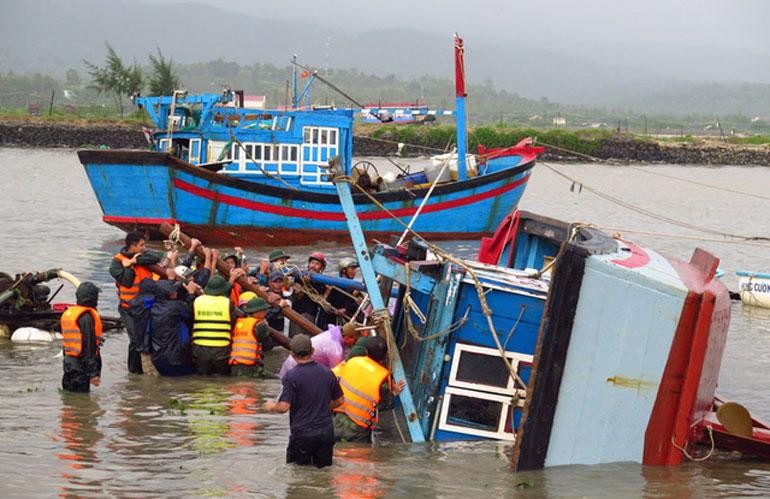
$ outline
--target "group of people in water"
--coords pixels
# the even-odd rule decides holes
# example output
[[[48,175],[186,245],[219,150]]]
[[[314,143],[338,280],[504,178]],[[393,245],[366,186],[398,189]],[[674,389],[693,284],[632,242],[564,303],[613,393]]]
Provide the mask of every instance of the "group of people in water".
[[[265,411],[291,412],[291,433],[286,462],[324,466],[331,464],[331,451],[336,440],[368,441],[377,422],[377,409],[401,391],[403,384],[394,384],[387,366],[387,341],[374,333],[373,328],[355,321],[363,316],[360,293],[313,282],[310,276],[322,274],[329,263],[322,252],[311,253],[305,271],[289,264],[290,257],[282,250],[273,251],[252,270],[239,248],[223,259],[225,269],[217,272],[218,252],[193,239],[185,256],[172,249],[164,254],[146,249],[146,237],[141,231],[127,233],[124,247],[114,256],[109,270],[116,284],[119,301],[119,313],[129,339],[127,367],[130,373],[170,376],[199,375],[227,375],[260,378],[277,376],[265,370],[262,353],[279,345],[291,350],[278,374],[284,386],[277,402],[265,403]],[[66,309],[61,319],[64,359],[62,386],[67,391],[86,392],[100,384],[102,327],[97,307],[100,289],[91,282],[83,282],[76,291],[76,305]],[[339,277],[354,279],[358,265],[356,260],[348,257],[339,262]],[[286,329],[284,315],[288,307],[307,321],[295,320]],[[319,332],[311,338],[304,333]],[[308,323],[317,326],[308,332]]]

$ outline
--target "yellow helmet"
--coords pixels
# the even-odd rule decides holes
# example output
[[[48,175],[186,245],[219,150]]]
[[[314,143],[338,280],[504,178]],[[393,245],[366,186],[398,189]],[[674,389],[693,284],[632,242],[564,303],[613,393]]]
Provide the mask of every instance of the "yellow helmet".
[[[241,306],[247,303],[252,299],[257,297],[256,293],[255,293],[251,291],[245,291],[239,295],[239,306]]]

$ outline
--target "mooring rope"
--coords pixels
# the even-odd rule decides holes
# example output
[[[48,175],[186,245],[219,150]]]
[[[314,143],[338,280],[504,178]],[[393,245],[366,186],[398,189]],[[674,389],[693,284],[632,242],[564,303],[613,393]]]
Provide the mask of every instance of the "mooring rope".
[[[758,240],[766,240],[770,241],[770,237],[762,236],[750,236],[726,232],[699,226],[682,221],[656,213],[613,196],[605,193],[584,183],[577,179],[558,170],[553,166],[544,162],[540,162],[544,167],[550,170],[557,175],[575,184],[579,184],[583,188],[595,195],[612,203],[623,207],[629,210],[669,224],[700,232],[747,241]]]
[[[697,462],[701,462],[709,459],[712,455],[715,449],[715,443],[713,433],[713,429],[711,425],[706,426],[710,439],[711,446],[709,452],[705,456],[700,458],[696,458],[689,454],[685,447],[679,446],[675,441],[675,437],[672,435],[671,440],[672,445],[681,452],[687,458],[692,461]]]

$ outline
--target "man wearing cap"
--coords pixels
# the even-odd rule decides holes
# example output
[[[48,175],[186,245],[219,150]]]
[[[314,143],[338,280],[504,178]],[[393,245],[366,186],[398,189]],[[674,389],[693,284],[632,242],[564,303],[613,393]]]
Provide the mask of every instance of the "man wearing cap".
[[[230,283],[221,275],[213,275],[204,289],[204,294],[196,298],[193,304],[193,353],[199,374],[204,375],[219,374],[230,375],[229,358],[229,351],[234,314],[234,308],[229,298],[231,287]]]
[[[101,369],[102,365],[99,351],[102,338],[102,325],[100,317],[96,309],[98,300],[99,288],[89,281],[85,281],[79,285],[76,291],[76,305],[70,307],[61,315],[61,327],[63,338],[63,370],[62,387],[65,391],[78,392],[90,392],[90,385],[99,386]]]
[[[280,270],[287,265],[288,261],[291,257],[285,253],[283,249],[279,249],[273,251],[269,253],[268,258],[270,265],[270,270]]]
[[[343,323],[348,320],[352,320],[356,319],[355,315],[360,304],[360,292],[357,290],[345,291],[332,287],[328,295],[327,300],[334,308],[337,323]],[[339,261],[339,277],[346,279],[354,280],[359,266],[355,258],[346,257]]]
[[[310,282],[309,277],[304,277],[301,281],[294,282],[294,297],[292,306],[293,310],[299,313],[322,329],[326,329],[329,319],[325,311],[319,307],[319,304],[308,296],[303,290],[303,285],[312,287],[318,295],[325,296],[327,288],[325,285]],[[324,253],[318,252],[314,252],[308,257],[307,272],[322,274],[326,267],[327,261]],[[301,333],[305,330],[297,324],[291,322],[289,332],[289,338]]]
[[[285,462],[303,465],[314,465],[319,468],[331,465],[334,445],[334,430],[331,410],[342,405],[344,398],[339,382],[329,369],[315,362],[312,357],[313,349],[311,341],[307,335],[298,334],[290,342],[291,353],[298,365],[290,370],[282,380],[282,389],[277,402],[269,401],[264,404],[265,411],[284,413],[290,411],[290,435]]]
[[[344,403],[334,410],[334,431],[336,440],[352,442],[370,442],[372,431],[378,422],[377,411],[392,406],[392,396],[397,396],[405,385],[405,380],[393,385],[390,371],[384,365],[387,359],[387,343],[382,336],[369,337],[366,343],[366,355],[353,357],[335,367],[332,371],[338,377],[344,393]]]
[[[291,305],[290,301],[283,297],[285,280],[284,275],[281,271],[276,270],[270,273],[268,281],[268,293],[267,300],[270,307],[267,313],[266,319],[269,326],[274,329],[283,333],[285,324],[285,319],[280,308],[286,305]]]
[[[229,360],[232,375],[248,377],[267,377],[262,361],[262,344],[269,335],[265,320],[265,316],[269,307],[266,301],[258,297],[254,297],[241,308],[248,316],[237,319],[232,334],[232,342]]]
[[[333,368],[345,359],[345,356],[349,348],[354,345],[361,334],[361,330],[356,323],[350,322],[341,327],[334,325],[330,325],[328,329],[322,333],[316,335],[311,338],[311,342],[313,347],[313,360],[330,369]],[[296,366],[296,362],[292,356],[286,358],[279,372],[279,377],[283,378],[287,372]]]

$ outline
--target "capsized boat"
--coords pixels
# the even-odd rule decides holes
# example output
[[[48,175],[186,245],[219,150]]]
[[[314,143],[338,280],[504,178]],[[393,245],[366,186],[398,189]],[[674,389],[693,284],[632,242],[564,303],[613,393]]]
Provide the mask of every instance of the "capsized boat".
[[[755,306],[765,308],[770,308],[770,273],[763,273],[740,270],[736,272],[739,278],[739,292],[742,303],[746,305]]]
[[[703,421],[711,410],[730,318],[729,290],[715,277],[719,259],[698,248],[688,262],[667,257],[622,238],[612,237],[594,228],[518,211],[504,220],[493,237],[482,242],[479,263],[462,260],[414,238],[406,248],[377,244],[370,257],[358,258],[368,290],[398,288],[390,345],[399,345],[391,360],[395,378],[407,380],[396,422],[408,428],[411,441],[491,439],[515,441],[514,465],[520,470],[567,464],[591,464],[624,461],[663,465],[678,464],[702,437]],[[337,187],[358,255],[367,255],[364,234],[360,231],[346,181],[340,176]],[[375,290],[372,304],[376,310],[385,306]]]
[[[347,224],[327,171],[329,161],[338,156],[347,176],[359,177],[362,190],[368,187],[368,173],[353,164],[353,110],[331,109],[253,109],[246,107],[242,94],[228,92],[216,94],[143,97],[136,100],[149,113],[157,127],[152,151],[116,150],[84,150],[77,152],[102,210],[104,221],[125,230],[150,229],[155,233],[162,222],[178,223],[185,232],[214,244],[230,245],[257,244],[280,240],[282,244],[297,244],[327,240],[348,241]],[[517,206],[537,157],[543,150],[527,139],[512,147],[490,150],[482,149],[478,155],[467,154],[463,41],[455,37],[457,153],[445,161],[446,169],[424,174],[422,183],[400,182],[378,185],[371,200],[360,192],[353,196],[365,231],[373,237],[385,238],[400,229],[400,224],[377,206],[381,205],[401,220],[407,220],[420,209],[422,214],[414,228],[432,239],[474,239],[491,234],[506,215]],[[437,182],[428,199],[432,179]]]

